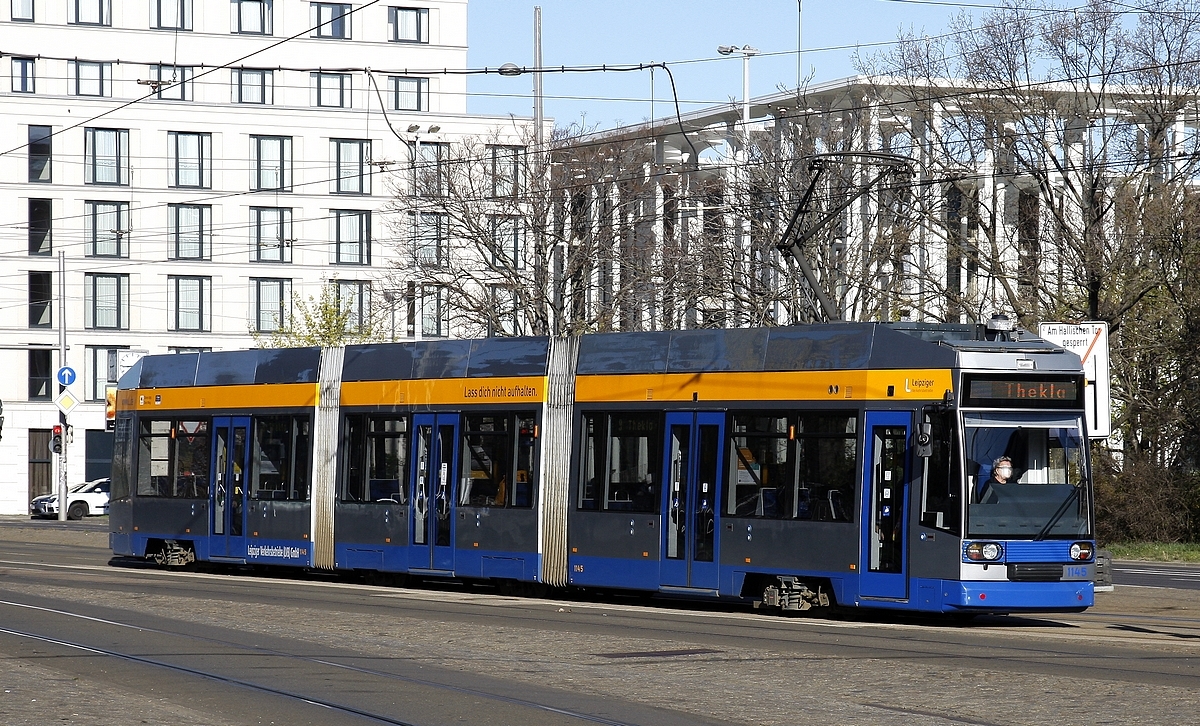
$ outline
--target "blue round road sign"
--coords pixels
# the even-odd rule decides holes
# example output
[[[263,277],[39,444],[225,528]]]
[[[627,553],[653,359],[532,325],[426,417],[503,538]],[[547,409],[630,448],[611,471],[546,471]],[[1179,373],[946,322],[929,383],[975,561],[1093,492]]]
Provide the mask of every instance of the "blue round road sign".
[[[76,374],[74,370],[68,366],[64,366],[59,369],[57,373],[57,380],[61,385],[66,386],[72,385],[76,378]]]

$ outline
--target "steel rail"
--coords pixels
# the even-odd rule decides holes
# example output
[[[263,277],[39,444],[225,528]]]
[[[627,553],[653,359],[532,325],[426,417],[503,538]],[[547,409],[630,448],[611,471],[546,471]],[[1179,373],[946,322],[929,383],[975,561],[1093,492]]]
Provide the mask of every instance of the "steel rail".
[[[187,639],[344,670],[496,701],[521,707],[534,709],[606,726],[636,726],[629,723],[518,698],[491,693],[487,691],[451,685],[379,670],[361,667],[320,658],[298,655],[275,649],[248,645],[221,639],[110,620],[69,611],[4,600],[0,600],[0,605],[44,612],[137,631]],[[66,647],[165,668],[290,698],[399,726],[416,726],[408,722],[393,719],[339,704],[200,670],[147,658],[36,634],[0,627],[0,633],[29,638]]]

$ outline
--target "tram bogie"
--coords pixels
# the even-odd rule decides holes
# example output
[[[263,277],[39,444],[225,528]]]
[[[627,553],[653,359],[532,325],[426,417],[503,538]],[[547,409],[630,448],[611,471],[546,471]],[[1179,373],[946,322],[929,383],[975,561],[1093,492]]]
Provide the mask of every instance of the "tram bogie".
[[[1082,610],[1092,604],[1095,542],[1079,358],[1026,333],[990,335],[980,326],[830,324],[771,329],[602,334],[564,341],[541,338],[375,344],[335,349],[262,350],[146,357],[120,381],[111,517],[113,551],[173,566],[207,561],[493,582],[509,593],[568,587],[731,599],[792,613],[835,605],[957,613]]]

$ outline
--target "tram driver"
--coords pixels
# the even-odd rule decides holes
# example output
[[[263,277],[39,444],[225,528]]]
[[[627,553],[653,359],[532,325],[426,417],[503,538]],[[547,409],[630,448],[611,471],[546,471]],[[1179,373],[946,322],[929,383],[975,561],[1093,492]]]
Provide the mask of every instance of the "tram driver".
[[[1005,496],[1011,485],[1010,480],[1013,474],[1012,460],[1006,456],[1001,456],[994,460],[990,476],[984,483],[979,499],[979,503],[991,504],[996,503]]]

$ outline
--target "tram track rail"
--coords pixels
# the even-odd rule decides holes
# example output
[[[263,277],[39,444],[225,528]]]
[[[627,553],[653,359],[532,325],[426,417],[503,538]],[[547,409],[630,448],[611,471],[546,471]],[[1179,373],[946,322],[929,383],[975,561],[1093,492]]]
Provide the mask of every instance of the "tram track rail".
[[[673,601],[652,605],[588,601],[520,599],[478,592],[436,603],[432,598],[445,589],[400,589],[346,582],[298,578],[285,571],[278,577],[242,577],[235,574],[168,572],[153,567],[127,570],[158,580],[158,576],[211,579],[239,587],[276,583],[297,586],[296,606],[326,607],[326,598],[304,591],[306,585],[351,592],[374,599],[401,599],[417,605],[421,612],[435,609],[448,616],[453,610],[500,605],[509,623],[545,628],[547,613],[559,608],[578,611],[567,627],[580,627],[580,618],[607,617],[604,613],[623,616],[622,627],[628,634],[653,639],[686,639],[698,636],[693,618],[722,623],[704,634],[703,644],[728,649],[734,646],[753,649],[794,648],[826,650],[813,633],[829,633],[841,658],[894,658],[901,660],[933,658],[961,659],[963,655],[948,655],[938,650],[950,640],[966,644],[984,639],[993,650],[989,659],[1009,663],[1015,668],[1055,671],[1065,659],[1086,659],[1091,673],[1104,672],[1119,680],[1133,681],[1160,676],[1162,672],[1127,659],[1123,646],[1140,647],[1191,641],[1194,635],[1134,625],[1156,620],[1155,626],[1170,626],[1190,632],[1200,627],[1200,619],[1177,618],[1165,619],[1142,615],[1111,616],[1121,622],[1102,624],[1104,635],[1122,635],[1122,646],[1109,653],[1085,653],[1062,647],[1064,642],[1086,642],[1093,636],[1078,630],[1083,623],[1097,620],[1095,613],[1071,614],[1067,623],[1054,616],[1014,616],[997,618],[982,625],[953,625],[931,617],[845,610],[835,618],[809,617],[777,618],[735,609],[724,610],[703,602],[688,610]],[[892,633],[886,645],[876,641],[877,630]],[[1037,641],[1012,634],[1029,630],[1038,632]],[[369,600],[355,603],[356,608],[376,607]],[[678,612],[688,620],[678,621],[671,617]]]
[[[600,724],[604,726],[637,726],[637,724],[477,689],[473,689],[335,661],[331,659],[300,655],[273,648],[246,645],[229,640],[116,621],[64,610],[0,599],[0,607],[18,608],[87,621],[92,624],[129,629],[141,632],[202,642],[206,644],[252,652],[256,655],[262,655],[350,672],[375,678],[405,683],[543,712],[582,722]],[[165,660],[0,625],[0,633],[86,653],[120,659],[129,662],[166,670],[289,699],[391,726],[419,726],[414,722],[376,713],[328,698],[295,692],[207,670],[169,662]],[[354,654],[347,654],[342,658],[352,658]]]
[[[784,618],[708,603],[656,602],[597,595],[582,599],[517,598],[470,586],[388,587],[335,577],[298,577],[288,572],[176,572],[146,567],[114,567],[92,552],[64,558],[0,549],[0,600],[61,611],[19,616],[0,604],[0,621],[5,628],[201,671],[200,675],[128,660],[107,670],[227,694],[230,699],[259,700],[317,717],[293,723],[335,723],[426,723],[429,709],[399,710],[376,698],[383,689],[423,695],[410,697],[443,704],[484,703],[474,713],[526,714],[514,720],[471,718],[500,723],[667,723],[644,715],[651,708],[678,724],[723,717],[745,722],[711,696],[706,707],[679,710],[646,689],[626,692],[614,680],[576,689],[566,676],[619,673],[658,674],[659,683],[672,683],[674,673],[729,674],[753,693],[774,693],[763,669],[795,669],[821,688],[843,691],[841,701],[822,701],[815,707],[831,721],[898,723],[905,718],[929,718],[929,722],[1012,725],[983,705],[942,698],[889,700],[889,696],[846,686],[848,673],[901,670],[942,675],[986,669],[1019,675],[1033,703],[1049,684],[1075,683],[1079,676],[1121,695],[1131,682],[1159,688],[1160,703],[1200,701],[1193,655],[1198,622],[1186,608],[1140,612],[1131,598],[1123,609],[1058,616],[986,618],[966,626],[880,612]],[[100,640],[61,619],[65,614],[100,627],[106,619],[123,628],[192,639],[170,644],[105,629]],[[61,644],[43,661],[13,635],[1,633],[7,655],[71,669]],[[321,622],[385,622],[392,616],[404,619],[377,639],[369,628],[350,638]],[[277,613],[278,623],[300,618],[314,625],[293,630],[245,615]],[[112,657],[80,650],[74,674]],[[389,722],[326,708],[322,700],[391,718]],[[1138,589],[1125,597],[1154,598],[1161,592]],[[760,709],[752,722],[770,722],[771,709]],[[524,703],[567,708],[533,712]],[[205,709],[203,700],[179,701],[180,706]],[[325,689],[310,676],[319,671],[331,684]],[[505,638],[523,640],[527,647],[500,645]],[[1068,708],[1072,702],[1054,700],[1045,708]],[[1161,705],[1162,723],[1175,711]],[[265,689],[243,688],[234,681],[245,681]],[[1127,703],[1126,714],[1143,713]],[[499,638],[479,635],[499,629]]]

